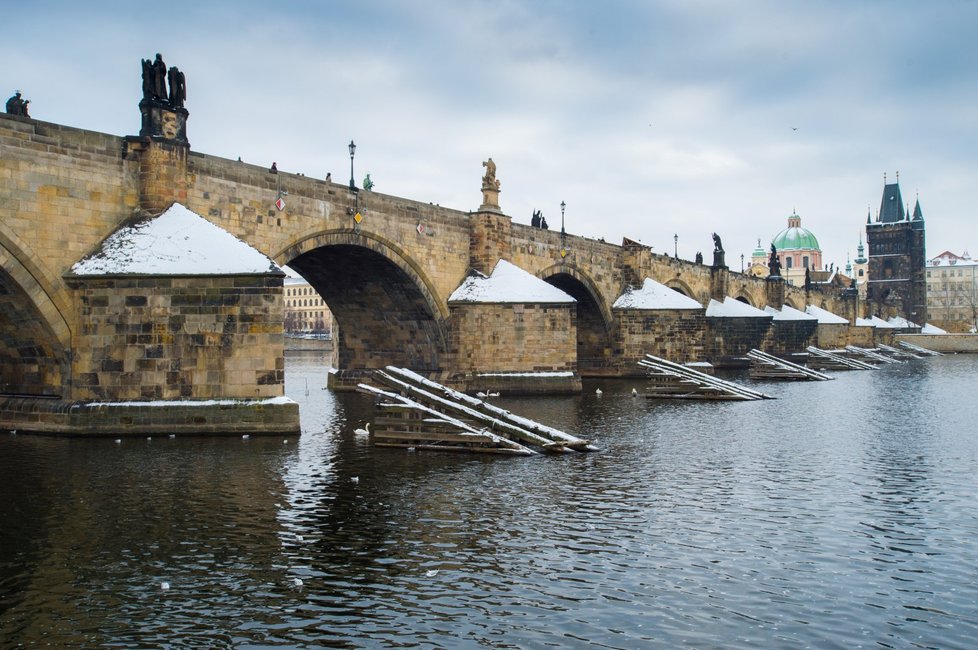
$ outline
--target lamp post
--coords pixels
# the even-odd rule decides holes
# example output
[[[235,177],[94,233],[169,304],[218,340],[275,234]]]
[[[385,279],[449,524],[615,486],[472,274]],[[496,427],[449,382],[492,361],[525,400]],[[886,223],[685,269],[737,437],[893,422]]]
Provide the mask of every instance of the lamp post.
[[[674,258],[678,259],[678,234],[674,234]]]
[[[740,254],[741,266],[741,272],[743,275],[744,271],[744,254],[742,253]]]
[[[354,171],[353,162],[356,149],[356,145],[352,139],[348,147],[349,152],[351,161],[351,166],[350,189],[356,192],[356,187],[354,177]]]
[[[561,211],[561,236],[564,237],[565,235],[564,220],[564,216],[566,204],[563,200],[560,205]]]

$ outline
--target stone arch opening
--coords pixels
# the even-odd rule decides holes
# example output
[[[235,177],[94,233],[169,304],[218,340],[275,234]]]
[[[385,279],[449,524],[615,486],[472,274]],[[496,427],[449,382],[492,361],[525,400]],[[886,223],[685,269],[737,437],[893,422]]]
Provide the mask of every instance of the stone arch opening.
[[[795,299],[790,297],[785,297],[785,305],[797,310],[804,311],[804,304],[798,305],[799,301]]]
[[[741,293],[734,298],[738,301],[751,306],[754,306],[751,301],[749,297],[745,294]]]
[[[576,301],[577,347],[577,357],[578,371],[581,376],[600,376],[606,374],[612,359],[612,343],[610,329],[610,314],[606,313],[596,296],[599,295],[592,282],[578,270],[567,266],[560,266],[548,270],[540,275],[545,281],[572,296]]]
[[[334,233],[320,235],[296,244],[277,256],[280,264],[286,264],[303,277],[323,298],[334,318],[333,346],[333,365],[339,372],[336,387],[341,388],[354,384],[369,371],[391,365],[406,367],[423,374],[434,374],[441,371],[449,347],[445,319],[439,310],[429,285],[413,266],[384,243],[356,233]]]
[[[678,278],[672,278],[664,284],[670,288],[685,296],[695,299],[693,290],[683,281]]]
[[[20,284],[7,268],[0,268],[0,396],[69,397],[67,387],[70,375],[70,353],[44,315],[44,310],[31,299],[31,291]]]

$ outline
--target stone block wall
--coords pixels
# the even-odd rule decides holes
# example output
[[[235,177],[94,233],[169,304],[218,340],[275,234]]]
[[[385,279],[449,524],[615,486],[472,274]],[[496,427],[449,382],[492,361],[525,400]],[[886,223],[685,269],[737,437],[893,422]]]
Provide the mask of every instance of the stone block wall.
[[[267,398],[283,395],[284,377],[282,275],[163,277],[73,277],[68,282],[76,293],[80,325],[77,332],[73,362],[73,398],[83,400],[181,400]]]
[[[771,326],[759,347],[762,351],[776,355],[788,355],[806,350],[810,346],[816,343],[818,335],[818,322],[814,320],[774,320]]]
[[[828,350],[840,349],[849,344],[850,336],[849,330],[853,329],[848,323],[819,323],[817,327],[817,333],[815,346],[821,349]]]
[[[469,255],[471,267],[486,275],[490,275],[498,259],[511,257],[511,218],[500,213],[490,212],[477,212],[470,216],[471,230],[469,248]]]
[[[53,282],[59,282],[61,273],[90,252],[125,219],[138,210],[138,164],[135,158],[124,158],[124,138],[23,118],[0,114],[0,223],[4,236],[20,249],[17,255],[30,260],[36,260],[39,268],[47,271]],[[47,288],[56,292],[64,287],[56,286]]]
[[[529,303],[469,304],[450,305],[450,318],[453,350],[457,360],[456,371],[461,374],[497,372],[576,372],[576,354],[577,338],[575,320],[575,306],[571,304],[541,304]]]
[[[853,345],[859,347],[871,348],[875,347],[877,331],[875,327],[862,327],[850,326],[848,329],[847,345]]]
[[[745,356],[752,348],[761,348],[771,326],[772,319],[761,317],[714,317],[706,318],[707,326],[705,337],[705,352],[707,360],[717,365],[723,365],[731,358]]]
[[[706,318],[701,310],[629,310],[615,310],[617,325],[614,356],[620,376],[644,376],[648,372],[638,366],[638,362],[648,354],[679,363],[704,360],[704,337]]]

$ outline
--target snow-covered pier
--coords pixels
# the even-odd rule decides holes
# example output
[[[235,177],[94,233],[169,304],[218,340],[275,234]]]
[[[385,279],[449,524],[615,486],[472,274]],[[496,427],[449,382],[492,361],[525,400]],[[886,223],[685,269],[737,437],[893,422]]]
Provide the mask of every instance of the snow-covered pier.
[[[356,390],[375,396],[384,416],[374,419],[373,441],[376,446],[411,448],[418,450],[461,451],[517,455],[533,455],[540,452],[557,453],[596,451],[590,442],[495,406],[483,400],[446,387],[409,370],[388,365],[384,370],[375,371],[373,377],[382,387],[361,383]]]
[[[647,354],[638,364],[649,370],[650,384],[646,389],[646,397],[653,398],[699,400],[735,400],[742,401],[766,399],[773,399],[773,397],[732,382],[717,378],[682,365]]]
[[[804,366],[774,356],[757,349],[753,349],[747,355],[751,362],[749,373],[751,378],[758,379],[821,381],[834,379],[833,377]]]

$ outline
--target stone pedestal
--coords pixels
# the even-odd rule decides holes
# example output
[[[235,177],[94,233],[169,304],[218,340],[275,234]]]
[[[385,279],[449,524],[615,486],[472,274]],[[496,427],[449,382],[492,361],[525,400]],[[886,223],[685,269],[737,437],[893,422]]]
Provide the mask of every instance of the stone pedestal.
[[[714,265],[710,270],[710,297],[722,303],[728,294],[729,270],[724,266],[718,266]]]
[[[512,219],[497,210],[484,210],[470,215],[470,247],[469,251],[470,265],[473,269],[487,275],[491,273],[499,259],[509,257],[512,249]]]
[[[186,123],[189,113],[185,108],[179,107],[175,108],[166,103],[148,99],[143,99],[139,104],[142,120],[140,137],[148,137],[154,140],[165,140],[181,144],[190,147],[186,134]]]
[[[496,187],[489,187],[484,185],[482,189],[483,197],[483,202],[479,209],[480,212],[501,212],[498,199],[500,190]]]
[[[779,310],[784,306],[786,289],[786,284],[784,279],[779,276],[769,276],[766,280],[765,289],[767,304],[772,307]]]

